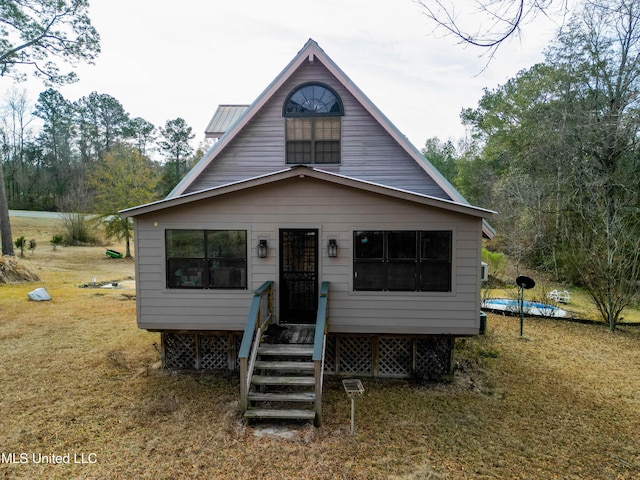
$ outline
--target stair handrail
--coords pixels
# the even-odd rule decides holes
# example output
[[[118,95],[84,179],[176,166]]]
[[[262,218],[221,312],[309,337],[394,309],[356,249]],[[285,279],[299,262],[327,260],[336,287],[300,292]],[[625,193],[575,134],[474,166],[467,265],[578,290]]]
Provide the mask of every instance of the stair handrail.
[[[316,394],[315,403],[315,422],[316,426],[322,425],[322,399],[323,377],[326,340],[326,336],[328,328],[328,302],[330,282],[324,281],[321,285],[319,296],[314,339],[314,347],[312,361],[314,362],[315,382],[315,390]]]
[[[240,408],[243,413],[247,410],[248,402],[248,393],[252,376],[260,338],[270,323],[272,316],[272,289],[273,281],[266,281],[259,288],[255,290],[245,328],[238,356],[240,365]]]

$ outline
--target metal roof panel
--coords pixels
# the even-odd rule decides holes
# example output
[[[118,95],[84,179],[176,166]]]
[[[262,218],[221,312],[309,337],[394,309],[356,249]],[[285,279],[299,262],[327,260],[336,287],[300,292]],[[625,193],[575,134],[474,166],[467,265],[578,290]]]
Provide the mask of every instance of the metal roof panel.
[[[245,112],[248,109],[249,105],[219,105],[205,130],[206,138],[220,138]]]

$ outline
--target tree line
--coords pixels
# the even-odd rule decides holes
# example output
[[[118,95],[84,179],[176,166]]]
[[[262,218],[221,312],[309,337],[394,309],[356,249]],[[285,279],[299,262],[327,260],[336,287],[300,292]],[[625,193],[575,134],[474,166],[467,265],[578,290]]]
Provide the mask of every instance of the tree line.
[[[544,62],[522,71],[499,87],[485,90],[476,108],[463,109],[461,118],[473,136],[459,146],[434,138],[427,141],[423,152],[472,203],[499,211],[493,222],[498,234],[489,247],[506,252],[527,266],[550,272],[559,280],[583,287],[589,292],[603,319],[614,329],[623,311],[636,297],[640,282],[640,4],[634,0],[610,0],[598,2],[585,2],[546,49]]]
[[[130,222],[112,216],[119,210],[160,199],[168,194],[202,153],[201,149],[195,151],[190,143],[195,136],[183,118],[168,120],[164,126],[159,128],[143,118],[131,116],[117,99],[109,95],[94,92],[75,101],[68,100],[57,90],[50,88],[40,93],[34,106],[30,104],[24,91],[12,90],[0,109],[0,146],[8,207],[14,209],[69,212],[66,218],[67,244],[91,243],[93,234],[85,219],[85,214],[94,213],[108,218],[106,234],[127,240],[127,257],[131,233]]]
[[[164,197],[182,177],[193,160],[194,152],[190,142],[194,137],[191,127],[181,118],[170,120],[161,128],[140,117],[132,117],[118,100],[110,95],[94,92],[75,101],[68,100],[57,90],[50,88],[40,93],[34,105],[30,104],[25,93],[14,89],[9,94],[0,108],[0,145],[8,206],[14,209],[92,212],[101,213],[105,208],[109,194],[105,191],[113,187],[115,179],[107,174],[105,165],[127,161],[144,165],[146,202]],[[134,205],[125,197],[120,197],[120,209]],[[153,152],[158,161],[150,160]]]

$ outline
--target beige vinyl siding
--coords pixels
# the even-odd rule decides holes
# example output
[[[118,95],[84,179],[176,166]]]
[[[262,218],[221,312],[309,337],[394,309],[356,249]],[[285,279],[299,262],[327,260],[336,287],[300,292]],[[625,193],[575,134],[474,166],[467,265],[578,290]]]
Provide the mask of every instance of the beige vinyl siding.
[[[297,86],[306,82],[315,81],[324,83],[336,90],[344,102],[345,114],[342,120],[341,161],[339,165],[317,165],[316,168],[368,181],[442,198],[450,199],[431,178],[336,79],[318,62],[311,63],[306,62],[278,91],[243,130],[213,161],[194,182],[186,193],[226,184],[280,170],[287,167],[285,163],[285,136],[282,109],[287,96]]]
[[[481,243],[481,219],[364,191],[307,177],[284,180],[136,217],[136,237],[138,308],[138,321],[141,328],[157,330],[243,330],[253,291],[266,280],[276,281],[274,303],[277,317],[278,295],[278,241],[280,228],[314,228],[319,230],[319,281],[331,281],[329,309],[329,328],[331,332],[350,333],[453,334],[461,335],[477,333],[479,309],[479,263]],[[453,292],[354,292],[352,286],[353,264],[352,253],[353,231],[362,229],[377,230],[453,230]],[[182,290],[165,288],[164,231],[175,228],[230,229],[248,230],[248,263],[248,290]],[[256,247],[260,237],[268,237],[269,255],[264,259],[257,258]],[[327,258],[326,246],[330,237],[338,239],[338,258]]]

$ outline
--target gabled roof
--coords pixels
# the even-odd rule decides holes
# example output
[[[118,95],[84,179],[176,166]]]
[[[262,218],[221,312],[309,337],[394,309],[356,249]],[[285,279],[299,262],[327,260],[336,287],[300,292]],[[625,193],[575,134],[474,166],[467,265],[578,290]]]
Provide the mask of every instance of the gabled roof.
[[[451,198],[464,203],[468,203],[434,166],[429,163],[421,153],[392,123],[375,105],[329,57],[314,40],[309,39],[302,49],[284,69],[245,111],[220,139],[187,174],[167,197],[173,197],[183,194],[189,186],[216,157],[252,119],[257,113],[307,59],[321,62],[332,74],[355,98],[363,107],[416,162]]]
[[[249,107],[249,105],[219,105],[214,114],[205,131],[205,138],[220,138],[244,113]]]
[[[253,103],[246,108],[228,128],[220,138],[176,186],[168,195],[167,199],[177,198],[185,193],[189,187],[199,176],[234,139],[281,87],[297,70],[307,59],[320,62],[383,128],[456,204],[469,204],[466,200],[448,181],[397,128],[333,61],[320,47],[314,40],[309,39],[304,46],[292,60],[258,97]],[[495,231],[485,220],[483,231],[488,238],[493,238]]]
[[[124,210],[119,213],[124,217],[133,217],[216,197],[222,195],[245,190],[251,188],[271,184],[292,178],[303,178],[307,177],[360,190],[416,203],[481,218],[487,218],[496,212],[472,206],[468,204],[447,200],[357,179],[305,166],[298,165],[265,175],[255,177],[224,185],[162,200]]]

